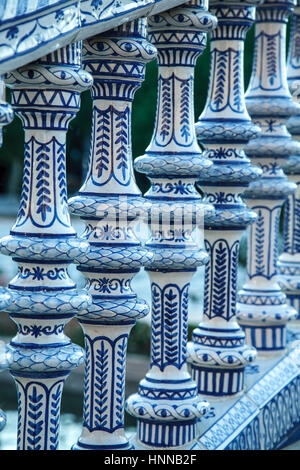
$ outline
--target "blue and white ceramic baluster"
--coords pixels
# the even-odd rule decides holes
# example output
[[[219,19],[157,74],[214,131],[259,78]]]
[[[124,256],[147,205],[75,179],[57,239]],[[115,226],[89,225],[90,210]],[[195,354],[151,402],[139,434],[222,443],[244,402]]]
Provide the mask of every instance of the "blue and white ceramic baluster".
[[[287,297],[287,303],[296,309],[298,315],[296,320],[300,320],[300,150],[290,157],[284,166],[284,171],[290,181],[294,182],[297,186],[296,192],[288,196],[284,209],[284,245],[283,252],[279,258],[278,265],[278,281],[281,288]],[[289,54],[287,68],[288,84],[295,101],[299,103],[300,89],[300,52],[299,48],[300,34],[300,2],[298,0],[297,5],[294,10],[294,14],[292,19]],[[295,141],[300,141],[300,113],[291,117],[287,122],[287,128]]]
[[[262,168],[264,174],[260,180],[251,184],[245,196],[248,204],[258,215],[257,222],[249,229],[248,243],[247,279],[238,296],[238,321],[245,331],[247,340],[261,353],[282,352],[286,345],[286,323],[295,317],[296,311],[287,304],[286,298],[277,281],[277,274],[279,223],[282,206],[285,199],[296,190],[296,183],[289,182],[282,169],[289,156],[299,151],[299,144],[292,140],[286,128],[286,121],[292,115],[299,112],[299,107],[293,100],[288,87],[286,68],[286,30],[288,18],[295,4],[294,0],[277,1],[273,0],[266,0],[257,9],[255,32],[255,49],[253,71],[246,97],[246,102],[250,115],[262,129],[262,134],[247,145],[246,152],[253,162]]]
[[[5,101],[4,92],[5,89],[3,81],[0,76],[0,148],[2,145],[3,140],[2,133],[2,127],[11,123],[14,117],[13,111],[10,105]],[[6,369],[10,364],[12,358],[10,354],[7,350],[4,342],[0,341],[0,371]],[[3,311],[7,308],[11,301],[11,297],[8,290],[6,288],[0,287],[0,311]],[[6,416],[4,412],[0,409],[0,431],[3,429],[6,423]]]
[[[4,92],[5,88],[4,83],[1,76],[0,79],[0,148],[3,142],[2,127],[3,127],[9,124],[13,121],[14,115],[13,111],[10,105],[5,101]],[[9,293],[7,289],[0,287],[0,311],[2,311],[10,304],[11,298]]]
[[[130,284],[132,279],[151,257],[151,253],[144,249],[135,234],[135,226],[145,204],[134,177],[131,148],[131,110],[135,92],[142,84],[145,74],[145,64],[156,58],[156,49],[146,39],[146,19],[138,19],[85,41],[83,62],[85,69],[92,74],[94,81],[92,90],[93,106],[93,126],[91,151],[88,173],[78,195],[69,201],[70,210],[85,221],[86,229],[82,238],[90,243],[90,249],[78,268],[86,278],[86,287],[94,301],[86,314],[77,315],[85,334],[86,358],[83,429],[75,449],[99,450],[104,449],[128,449],[130,445],[124,431],[124,397],[127,342],[129,334],[137,319],[149,314],[149,308],[144,300],[138,298]]]
[[[247,208],[242,199],[242,194],[252,180],[256,180],[262,171],[252,166],[243,149],[249,140],[255,137],[260,130],[251,121],[244,102],[243,69],[243,54],[246,35],[254,20],[256,1],[230,1],[225,4],[218,0],[211,0],[211,10],[218,18],[218,28],[211,33],[211,62],[209,91],[206,106],[196,126],[196,133],[206,149],[205,155],[213,162],[213,167],[201,175],[199,182],[205,194],[205,200],[213,204],[216,212],[205,220],[205,246],[211,258],[205,270],[205,285],[203,318],[198,328],[194,330],[191,341],[188,345],[188,359],[191,364],[192,376],[197,383],[199,392],[206,395],[219,396],[235,394],[243,390],[245,366],[256,358],[256,351],[245,342],[245,335],[236,320],[236,303],[239,245],[241,237],[247,226],[255,220],[256,214]]]
[[[144,197],[152,204],[148,220],[151,236],[145,246],[154,251],[154,258],[147,270],[150,278],[152,294],[151,357],[150,369],[139,385],[139,392],[129,397],[126,404],[127,411],[137,419],[138,426],[137,437],[138,445],[158,448],[189,447],[196,437],[196,425],[199,417],[207,411],[208,403],[199,397],[196,384],[192,381],[187,366],[188,299],[190,281],[198,266],[203,266],[208,260],[207,253],[193,240],[193,234],[198,218],[205,210],[212,211],[211,205],[205,208],[195,187],[195,182],[203,170],[212,165],[202,155],[196,139],[194,124],[193,91],[194,68],[198,57],[206,46],[207,32],[216,26],[216,18],[207,11],[208,2],[204,0],[193,0],[182,6],[149,18],[149,37],[158,50],[158,105],[154,135],[145,155],[136,160],[136,170],[145,173],[150,180],[151,187]]]
[[[66,134],[69,122],[74,118],[79,109],[81,92],[92,85],[90,74],[81,69],[81,43],[74,43],[6,75],[6,83],[12,90],[12,106],[24,124],[25,136],[24,173],[21,199],[17,219],[9,235],[1,240],[1,253],[12,256],[18,266],[18,274],[9,282],[9,290],[12,297],[12,303],[7,310],[18,327],[17,335],[11,340],[9,347],[13,358],[10,371],[15,380],[18,393],[18,427],[17,446],[19,450],[55,450],[58,445],[61,397],[64,381],[72,369],[84,361],[84,351],[78,346],[73,344],[64,333],[64,326],[79,310],[86,309],[90,301],[88,293],[78,291],[67,270],[69,264],[87,250],[88,244],[77,239],[76,234],[70,223],[67,201],[65,156],[66,146]]]

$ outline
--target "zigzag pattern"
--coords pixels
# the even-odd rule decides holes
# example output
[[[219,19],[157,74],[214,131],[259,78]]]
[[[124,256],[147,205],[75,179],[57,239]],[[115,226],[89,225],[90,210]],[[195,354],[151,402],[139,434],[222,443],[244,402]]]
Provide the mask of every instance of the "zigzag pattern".
[[[97,177],[100,178],[102,177],[104,172],[108,170],[109,160],[110,137],[111,135],[110,122],[109,115],[110,117],[111,108],[110,107],[107,109],[102,111],[97,108],[94,111],[94,115],[93,124],[95,128],[93,131],[93,135],[96,136],[95,141],[95,151],[96,163]]]
[[[162,320],[164,324],[164,359],[165,363],[172,364],[176,363],[178,355],[178,329],[179,325],[178,310],[178,292],[174,291],[174,287],[165,289],[164,296],[164,311]]]
[[[117,345],[116,358],[116,364],[117,362],[116,371],[115,394],[115,399],[116,403],[114,409],[116,420],[115,419],[114,429],[118,428],[123,426],[123,412],[125,388],[125,373],[126,361],[127,341],[127,337],[122,337],[121,342]]]
[[[287,198],[285,202],[284,213],[284,252],[290,253],[293,254],[294,252],[293,241],[292,243],[293,237],[293,232],[292,223],[294,219],[295,209],[295,199],[294,195],[292,195]]]
[[[204,306],[204,314],[207,318],[211,318],[210,303],[210,293],[211,295],[210,287],[211,267],[211,246],[207,240],[205,240],[205,248],[207,252],[209,255],[209,260],[205,267],[204,291],[204,298],[203,302]]]
[[[191,134],[191,131],[189,125],[190,93],[190,81],[188,80],[182,80],[180,84],[181,95],[180,108],[180,121],[181,129],[180,127],[181,137],[184,138],[185,142],[187,142]]]
[[[228,320],[236,315],[237,290],[238,273],[239,253],[239,246],[240,246],[239,242],[237,242],[232,246],[231,251],[231,260],[230,279],[231,301],[230,309],[230,313],[228,312],[227,320],[228,318]]]
[[[89,417],[90,403],[91,390],[90,386],[91,370],[91,351],[87,336],[85,335],[85,364],[84,387],[84,394],[85,398],[83,404],[83,426],[89,428],[90,425],[88,421]]]
[[[160,77],[158,81],[161,81],[161,85],[163,92],[161,97],[161,115],[162,119],[161,124],[160,135],[162,138],[163,142],[165,141],[167,136],[171,133],[172,115],[172,107],[171,109],[172,101],[172,81],[171,77],[169,78],[164,78]]]
[[[267,68],[266,66],[267,72],[267,74],[270,85],[273,85],[277,77],[277,56],[278,52],[277,43],[278,34],[271,36],[267,35],[266,54],[266,60]],[[279,32],[279,36],[280,38],[280,34]]]
[[[44,223],[46,219],[47,213],[52,211],[51,203],[52,203],[51,195],[49,187],[50,187],[50,182],[49,180],[50,176],[49,169],[50,171],[49,159],[50,147],[46,144],[40,144],[36,150],[36,160],[37,164],[36,169],[37,175],[36,175],[37,203],[37,214],[40,214]]]
[[[214,79],[215,83],[213,86],[214,93],[212,97],[211,96],[211,101],[210,106],[212,110],[219,110],[224,106],[225,96],[225,87],[227,83],[227,76],[226,71],[229,52],[227,51],[222,51],[212,50],[212,58],[216,64],[215,68],[216,72]]]
[[[43,431],[45,424],[43,417],[44,394],[38,394],[36,386],[33,386],[32,394],[27,394],[28,410],[29,408],[28,415],[27,430],[27,434],[28,450],[42,450],[42,444],[41,442]]]
[[[264,218],[263,213],[260,208],[258,211],[258,217],[255,223],[254,229],[255,245],[255,275],[263,275],[265,271],[264,254],[265,237],[264,228]]]
[[[18,415],[17,428],[17,449],[20,450],[22,446],[23,431],[22,412],[22,408],[24,401],[23,403],[22,395],[19,388],[21,385],[18,381],[17,383],[18,387],[17,388],[17,408],[19,411]]]
[[[129,108],[128,106],[125,111],[117,113],[116,119],[116,139],[114,143],[117,146],[116,151],[116,160],[118,164],[117,167],[122,172],[123,182],[127,181],[128,177],[127,174],[129,166],[128,163],[128,154],[129,120]]]
[[[243,104],[242,105],[243,87],[242,82],[240,79],[240,72],[242,69],[241,57],[242,58],[240,51],[234,51],[232,52],[233,58],[233,63],[232,67],[233,67],[232,75],[233,75],[232,79],[233,81],[232,86],[233,108],[238,112],[242,110]]]
[[[33,137],[30,140],[24,143],[24,162],[23,177],[21,197],[19,209],[17,217],[17,226],[21,220],[26,214],[28,204],[30,187],[31,163],[31,156],[32,152],[31,147]]]
[[[229,256],[228,249],[223,241],[219,241],[218,246],[215,250],[215,255],[214,270],[213,281],[212,304],[212,311],[214,316],[226,317],[226,304],[227,298],[226,294],[227,288],[227,273],[229,266]]]
[[[293,215],[294,219],[294,227],[293,236],[294,240],[293,253],[300,253],[300,199],[296,198],[294,200],[294,211]]]
[[[152,283],[152,299],[151,322],[151,366],[154,365],[159,364],[160,360],[160,350],[161,344],[160,346],[161,328],[161,300],[160,289],[158,285]]]
[[[62,384],[58,384],[56,392],[52,393],[51,400],[50,424],[49,430],[52,435],[51,435],[49,439],[51,444],[50,445],[50,450],[56,450],[58,445],[59,430],[60,416],[60,404],[62,389]]]
[[[68,199],[67,201],[67,188],[66,173],[65,150],[65,143],[62,144],[56,141],[55,143],[58,147],[56,153],[57,151],[57,175],[59,190],[60,199],[61,205],[64,209],[65,214],[67,210]]]
[[[68,91],[56,90],[44,90],[40,89],[36,91],[28,90],[19,90],[13,94],[13,102],[14,106],[18,107],[27,106],[40,106],[41,101],[44,106],[48,106],[55,105],[56,109],[58,107],[62,109],[77,108],[79,105],[79,98],[76,93]]]
[[[109,391],[108,386],[109,362],[109,352],[105,345],[105,340],[100,341],[100,346],[97,350],[94,365],[93,381],[95,390],[94,392],[95,400],[95,408],[91,410],[94,414],[94,419],[90,418],[93,424],[93,428],[100,429],[109,429],[110,422],[109,424],[108,405],[108,395]]]

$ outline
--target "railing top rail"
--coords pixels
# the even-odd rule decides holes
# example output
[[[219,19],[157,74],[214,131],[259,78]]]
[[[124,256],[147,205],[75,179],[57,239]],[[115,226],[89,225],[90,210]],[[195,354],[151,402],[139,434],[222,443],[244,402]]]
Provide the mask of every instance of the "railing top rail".
[[[74,41],[82,40],[110,29],[141,16],[145,16],[169,9],[186,2],[182,0],[1,0],[0,5],[0,75],[39,58]]]

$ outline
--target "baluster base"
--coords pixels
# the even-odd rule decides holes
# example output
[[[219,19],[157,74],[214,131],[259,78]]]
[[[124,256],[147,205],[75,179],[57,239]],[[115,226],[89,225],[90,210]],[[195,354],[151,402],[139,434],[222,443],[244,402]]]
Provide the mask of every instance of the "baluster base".
[[[138,421],[137,430],[140,442],[148,446],[157,448],[172,447],[179,447],[183,445],[183,443],[189,443],[195,440],[197,436],[197,420],[193,420],[185,423],[161,423],[139,420]]]
[[[244,389],[244,372],[246,365],[253,362],[256,357],[256,350],[245,341],[245,335],[239,326],[234,323],[231,328],[220,328],[217,332],[213,330],[210,332],[205,326],[200,324],[193,332],[192,339],[188,344],[189,362],[191,366],[191,372],[193,380],[197,383],[198,389],[198,393],[206,395],[219,396],[228,396],[236,394],[240,392]]]
[[[197,383],[199,393],[202,394],[216,396],[223,396],[236,394],[240,392],[244,389],[244,368],[230,369],[227,370],[223,368],[219,370],[213,368],[209,369],[201,367],[192,366],[191,367],[191,372],[193,380]]]
[[[242,325],[246,335],[247,341],[254,345],[258,351],[272,352],[279,351],[284,351],[286,347],[286,325],[268,325],[268,327],[260,326],[252,326]]]
[[[196,439],[198,419],[207,413],[209,406],[208,402],[200,397],[197,392],[196,384],[190,379],[175,381],[169,380],[159,381],[146,378],[140,382],[139,393],[130,396],[126,403],[126,408],[129,413],[137,418],[137,438],[140,444],[156,448],[173,448],[187,445]]]
[[[258,292],[248,291],[244,289],[238,294],[237,313],[237,317],[240,325],[243,329],[245,333],[247,341],[260,352],[276,352],[284,351],[286,347],[286,331],[287,323],[293,320],[297,317],[297,313],[295,309],[287,304],[287,300],[285,295],[282,291]]]

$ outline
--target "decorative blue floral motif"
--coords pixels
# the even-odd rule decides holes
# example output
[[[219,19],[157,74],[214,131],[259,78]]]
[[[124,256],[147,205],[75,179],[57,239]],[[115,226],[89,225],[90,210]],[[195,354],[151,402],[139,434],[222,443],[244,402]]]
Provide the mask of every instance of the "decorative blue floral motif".
[[[44,326],[40,325],[23,325],[19,324],[18,327],[18,331],[23,335],[29,335],[34,337],[37,338],[44,335],[48,336],[53,335],[57,335],[63,333],[64,329],[64,324],[59,324],[55,325],[52,327],[48,325]]]
[[[20,265],[19,270],[18,277],[21,279],[25,279],[32,278],[32,280],[40,281],[44,281],[45,279],[52,280],[62,279],[67,279],[66,271],[65,268],[56,268],[45,271],[45,268],[41,266],[37,266],[33,267],[31,272],[30,268],[26,268]]]

